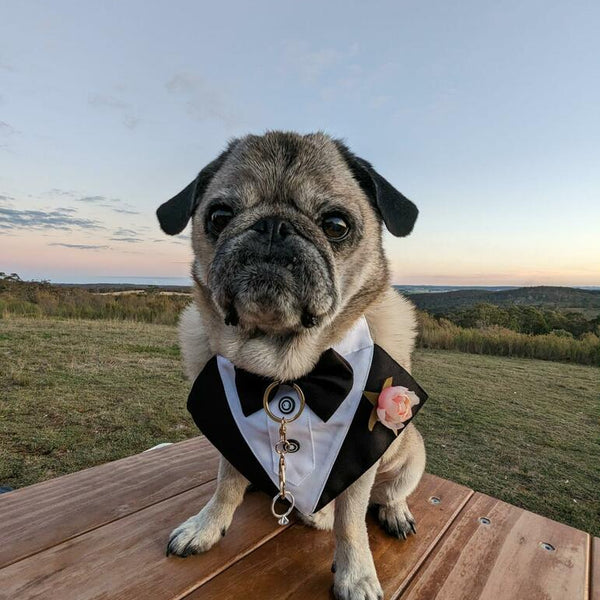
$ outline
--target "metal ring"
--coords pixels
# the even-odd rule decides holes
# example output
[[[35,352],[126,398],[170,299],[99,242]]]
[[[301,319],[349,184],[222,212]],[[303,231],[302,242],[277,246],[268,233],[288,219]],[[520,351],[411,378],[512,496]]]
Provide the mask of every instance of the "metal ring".
[[[295,504],[295,499],[292,493],[286,490],[284,498],[279,494],[275,495],[272,501],[271,509],[272,513],[275,517],[279,519],[279,518],[288,517],[291,513],[294,508]],[[278,499],[284,500],[283,499],[287,499],[290,505],[286,512],[282,513],[283,514],[278,514],[275,509],[275,505]]]
[[[285,383],[282,381],[275,381],[266,388],[263,398],[263,407],[268,416],[273,420],[277,422],[281,422],[282,418],[275,416],[271,411],[269,407],[269,397],[272,391],[277,387]],[[296,392],[300,400],[300,406],[295,415],[290,418],[284,417],[283,418],[287,424],[294,421],[301,415],[305,406],[305,397],[303,392],[299,386],[295,383],[285,384],[290,385]]]
[[[284,454],[290,452],[291,443],[287,440],[280,440],[275,444],[274,449],[275,447],[275,452],[279,454]]]

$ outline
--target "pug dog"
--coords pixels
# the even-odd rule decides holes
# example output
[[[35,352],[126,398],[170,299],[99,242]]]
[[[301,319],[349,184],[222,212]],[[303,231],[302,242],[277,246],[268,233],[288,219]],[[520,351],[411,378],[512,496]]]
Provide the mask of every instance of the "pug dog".
[[[276,381],[293,381],[311,371],[321,354],[345,336],[359,318],[365,317],[373,340],[409,372],[416,331],[414,306],[391,288],[389,267],[382,244],[383,226],[396,236],[407,236],[412,230],[419,210],[367,162],[351,152],[345,143],[322,132],[303,135],[292,132],[269,131],[263,135],[249,135],[233,140],[185,189],[157,209],[158,220],[166,234],[177,235],[192,221],[191,239],[194,255],[192,267],[194,301],[181,316],[179,333],[186,374],[193,381],[213,355],[225,356],[234,366]],[[365,516],[371,506],[384,530],[402,539],[417,531],[407,501],[425,470],[425,450],[421,436],[411,423],[398,436],[379,461],[333,501],[313,515],[301,517],[308,524],[323,530],[333,530],[336,542],[332,568],[334,594],[339,600],[380,599],[383,595],[369,547]],[[208,551],[225,534],[248,486],[248,481],[221,456],[216,491],[208,503],[171,533],[167,553],[184,556]]]

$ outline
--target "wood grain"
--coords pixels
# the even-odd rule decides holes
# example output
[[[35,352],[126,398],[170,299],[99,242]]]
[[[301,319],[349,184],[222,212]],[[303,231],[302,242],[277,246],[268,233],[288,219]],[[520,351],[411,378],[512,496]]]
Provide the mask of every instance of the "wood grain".
[[[600,538],[595,538],[592,540],[590,562],[590,600],[600,600]]]
[[[332,582],[331,568],[334,546],[333,533],[318,531],[298,524],[265,544],[218,576],[209,581],[189,596],[185,600],[228,600],[244,593],[248,598],[265,600],[294,599],[298,600],[328,598]],[[369,519],[370,543],[380,579],[387,598],[393,597],[404,585],[435,545],[472,493],[470,489],[430,475],[425,475],[419,487],[408,501],[417,522],[418,534],[404,542],[386,535],[373,519]],[[441,502],[435,505],[429,501],[432,496],[440,497]]]
[[[168,499],[6,567],[0,570],[0,598],[26,600],[38,599],[83,600],[115,599],[124,600],[171,600],[182,597],[265,541],[284,530],[270,514],[270,499],[260,493],[248,494],[236,514],[229,533],[207,553],[184,559],[164,556],[169,532],[182,521],[203,506],[213,493],[215,481]]]
[[[585,533],[507,504],[477,492],[469,501],[462,512],[425,562],[401,598],[405,600],[436,600],[456,598],[462,600],[587,600],[587,569],[589,536]],[[550,551],[542,548],[541,543],[550,543],[556,550]],[[491,520],[488,525],[480,521],[481,517]]]
[[[0,599],[129,600],[148,598],[155,600],[222,600],[240,596],[265,600],[330,598],[333,535],[296,524],[288,528],[280,528],[270,513],[269,498],[259,493],[247,495],[226,537],[205,555],[181,559],[163,555],[170,530],[202,507],[213,492],[219,454],[203,439],[196,439],[49,481],[0,496]],[[418,534],[404,542],[391,538],[369,517],[370,544],[387,600],[600,600],[600,539],[510,505],[428,474],[408,502],[417,520]],[[552,545],[554,550],[541,547],[542,541]],[[489,525],[481,522],[480,516],[490,519]],[[430,501],[433,496],[441,500],[436,505]]]
[[[68,475],[0,495],[0,567],[7,565],[80,534],[204,483],[216,477],[219,456],[205,438],[199,437]]]

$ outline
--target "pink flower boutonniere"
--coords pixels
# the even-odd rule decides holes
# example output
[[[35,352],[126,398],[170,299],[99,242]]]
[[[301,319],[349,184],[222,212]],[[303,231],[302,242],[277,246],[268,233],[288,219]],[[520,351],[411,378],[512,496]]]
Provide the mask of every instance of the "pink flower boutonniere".
[[[382,390],[378,393],[365,391],[364,394],[374,406],[373,410],[370,417],[368,426],[370,431],[372,431],[377,421],[392,430],[397,435],[399,431],[405,427],[404,423],[412,417],[412,407],[419,404],[420,400],[417,394],[405,387],[401,386],[392,386],[392,377],[385,380]]]

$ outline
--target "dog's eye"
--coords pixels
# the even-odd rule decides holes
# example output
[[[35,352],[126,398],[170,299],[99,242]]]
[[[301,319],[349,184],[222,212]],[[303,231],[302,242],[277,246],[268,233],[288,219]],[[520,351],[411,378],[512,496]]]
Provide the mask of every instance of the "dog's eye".
[[[233,217],[233,210],[225,206],[216,206],[210,210],[207,221],[208,228],[211,233],[217,235],[223,231],[223,230]]]
[[[350,227],[346,220],[340,215],[335,213],[327,215],[323,218],[321,226],[327,238],[332,241],[340,241],[346,238],[350,231]]]

